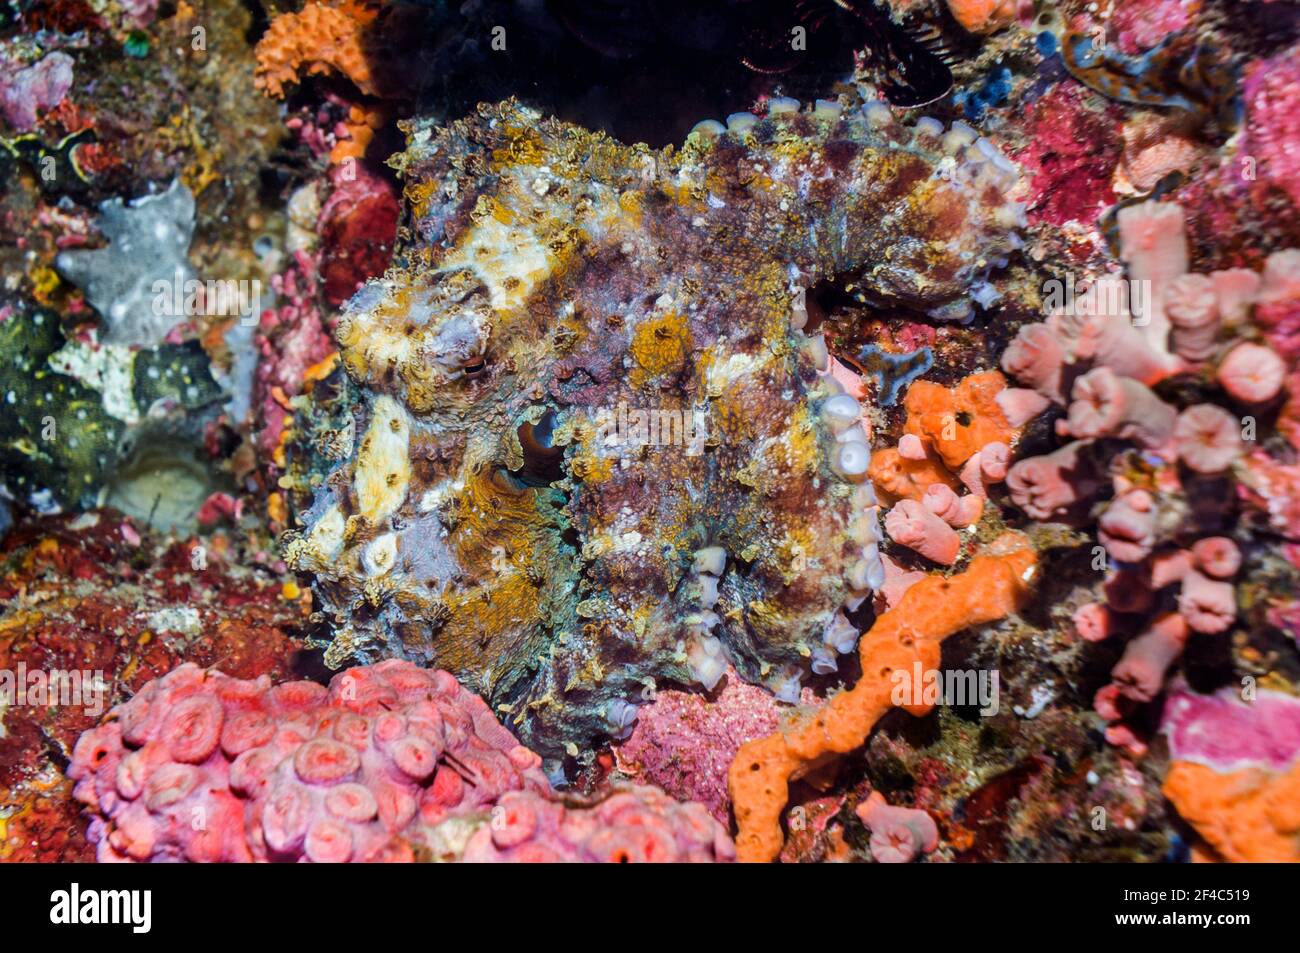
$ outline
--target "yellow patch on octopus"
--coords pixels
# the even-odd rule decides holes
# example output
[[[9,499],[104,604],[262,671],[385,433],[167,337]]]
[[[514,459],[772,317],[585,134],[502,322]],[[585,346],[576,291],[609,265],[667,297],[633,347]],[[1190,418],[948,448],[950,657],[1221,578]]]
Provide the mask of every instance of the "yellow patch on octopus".
[[[785,449],[788,455],[786,461],[791,468],[804,470],[811,472],[816,470],[819,458],[816,431],[808,405],[804,404],[793,409],[783,436]]]
[[[488,289],[493,310],[512,310],[523,306],[535,287],[552,274],[556,261],[534,231],[526,227],[513,227],[503,222],[497,214],[489,214],[479,220],[442,262],[442,270],[449,271],[464,268],[472,272]]]
[[[457,559],[463,567],[472,567],[474,571],[499,573],[507,566],[526,574],[531,566],[533,553],[532,531],[539,521],[536,504],[536,491],[531,489],[517,490],[494,483],[490,464],[483,464],[467,479],[457,499],[456,526],[453,536],[453,545]]]
[[[305,541],[305,550],[303,555],[311,559],[324,569],[336,560],[343,550],[345,540],[346,522],[338,503],[330,506],[312,529]]]
[[[571,459],[571,467],[573,475],[582,482],[591,485],[602,483],[607,481],[612,477],[614,461],[613,457],[603,457],[586,453]]]
[[[427,215],[434,199],[440,193],[440,183],[434,180],[414,183],[405,189],[405,198],[411,205],[416,218],[421,218]]]
[[[707,370],[706,391],[711,397],[718,397],[739,387],[743,378],[752,376],[764,369],[770,357],[768,351],[764,350],[753,354],[740,351],[733,351],[722,357],[715,355]]]
[[[634,227],[641,227],[643,218],[644,193],[638,190],[629,190],[620,194],[618,200],[619,208]]]
[[[374,310],[345,315],[338,328],[337,336],[345,366],[355,377],[366,379],[389,368],[407,366],[412,358],[412,338],[404,332],[416,289],[408,286],[397,289],[387,289],[384,298]]]
[[[543,163],[547,147],[536,130],[521,126],[508,126],[503,130],[508,141],[506,147],[494,150],[491,157],[493,170],[498,171],[514,166],[535,166]],[[535,120],[538,114],[530,110],[523,110],[524,114]]]
[[[682,316],[673,312],[669,312],[660,316],[647,318],[636,327],[630,349],[636,365],[632,370],[630,380],[633,387],[640,387],[651,379],[668,372],[680,369],[689,356],[693,347],[693,337],[686,321]]]
[[[362,440],[358,454],[353,483],[358,511],[372,524],[380,524],[399,508],[406,498],[410,479],[410,460],[409,453],[410,423],[406,411],[397,401],[385,394],[375,399],[372,420]]]
[[[537,622],[541,615],[539,588],[524,574],[515,572],[461,593],[450,593],[445,599],[450,613],[438,635],[440,648],[439,665],[448,664],[452,669],[490,670],[495,662],[521,652],[526,630]],[[516,634],[509,642],[500,642],[501,637],[510,633]]]
[[[775,564],[781,574],[784,583],[789,586],[808,569],[807,561],[809,554],[814,551],[815,545],[811,532],[805,527],[787,529],[776,549]]]
[[[706,189],[696,182],[689,179],[683,172],[679,172],[678,180],[674,182],[664,182],[660,187],[660,191],[671,201],[675,204],[682,207],[700,207],[704,205],[704,197],[708,194]]]

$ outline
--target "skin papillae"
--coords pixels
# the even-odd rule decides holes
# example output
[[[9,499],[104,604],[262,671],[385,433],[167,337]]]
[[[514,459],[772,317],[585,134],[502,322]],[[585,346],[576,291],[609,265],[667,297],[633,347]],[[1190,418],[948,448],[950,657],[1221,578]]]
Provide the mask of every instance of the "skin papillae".
[[[984,160],[965,136],[901,126],[879,111],[781,113],[730,131],[696,130],[680,150],[630,146],[536,113],[511,100],[439,129],[420,120],[409,125],[407,150],[392,160],[404,178],[407,221],[395,265],[351,301],[337,331],[343,366],[362,392],[353,433],[286,548],[292,566],[313,575],[316,600],[332,628],[329,664],[394,656],[445,668],[489,699],[506,723],[553,760],[627,724],[627,711],[665,682],[692,683],[702,644],[713,637],[742,677],[789,691],[836,612],[854,595],[844,575],[874,549],[874,497],[869,486],[831,471],[837,438],[819,412],[833,392],[817,342],[790,325],[800,289],[835,280],[930,312],[960,310],[967,290],[1014,242],[1015,209],[1004,194],[1007,172]],[[715,607],[710,602],[693,555],[707,546],[726,550]]]

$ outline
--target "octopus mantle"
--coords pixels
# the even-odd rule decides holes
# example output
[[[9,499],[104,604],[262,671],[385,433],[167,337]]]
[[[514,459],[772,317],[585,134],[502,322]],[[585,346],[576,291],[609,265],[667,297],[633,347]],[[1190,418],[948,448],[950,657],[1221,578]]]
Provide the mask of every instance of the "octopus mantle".
[[[804,290],[829,280],[951,320],[971,313],[967,294],[1014,244],[1020,209],[1005,196],[1017,179],[1014,167],[960,123],[947,131],[933,119],[902,127],[880,104],[849,112],[827,102],[808,112],[778,100],[763,119],[745,115],[697,127],[681,150],[627,146],[506,101],[443,128],[411,123],[407,149],[393,160],[405,180],[406,230],[394,267],[351,300],[338,331],[343,367],[360,392],[351,438],[333,442],[334,467],[286,548],[292,566],[313,576],[315,596],[333,631],[328,662],[395,656],[450,670],[484,696],[525,741],[558,762],[599,737],[629,731],[636,704],[665,682],[714,686],[728,667],[792,700],[808,667],[829,672],[838,653],[851,651],[881,576],[876,498],[865,476],[870,441],[857,404],[834,381],[821,335],[805,334]]]

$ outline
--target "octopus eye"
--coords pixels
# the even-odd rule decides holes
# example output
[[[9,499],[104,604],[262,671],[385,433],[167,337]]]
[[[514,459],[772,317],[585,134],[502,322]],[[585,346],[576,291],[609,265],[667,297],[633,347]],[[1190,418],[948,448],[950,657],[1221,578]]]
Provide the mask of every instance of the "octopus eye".
[[[486,371],[487,363],[486,358],[479,357],[474,359],[463,367],[463,371],[468,378],[475,378],[482,375]]]

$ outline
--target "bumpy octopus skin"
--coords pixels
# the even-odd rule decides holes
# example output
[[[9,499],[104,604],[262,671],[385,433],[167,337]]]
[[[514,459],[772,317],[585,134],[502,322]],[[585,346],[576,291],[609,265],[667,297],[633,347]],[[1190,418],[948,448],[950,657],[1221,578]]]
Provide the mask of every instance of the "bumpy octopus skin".
[[[968,129],[898,125],[882,106],[846,112],[833,105],[697,127],[680,151],[629,147],[506,101],[441,129],[420,120],[408,126],[408,148],[393,161],[405,179],[406,236],[393,267],[352,299],[338,329],[343,367],[361,393],[352,432],[285,550],[292,566],[313,576],[316,600],[331,629],[329,664],[396,656],[447,669],[487,698],[504,721],[555,763],[601,736],[625,730],[644,691],[666,681],[713,686],[726,666],[792,699],[815,651],[825,657],[836,614],[860,606],[884,580],[867,434],[830,373],[821,337],[803,334],[802,290],[833,279],[947,319],[968,312],[967,291],[1016,244],[1015,170]],[[831,653],[851,650],[837,631]]]

